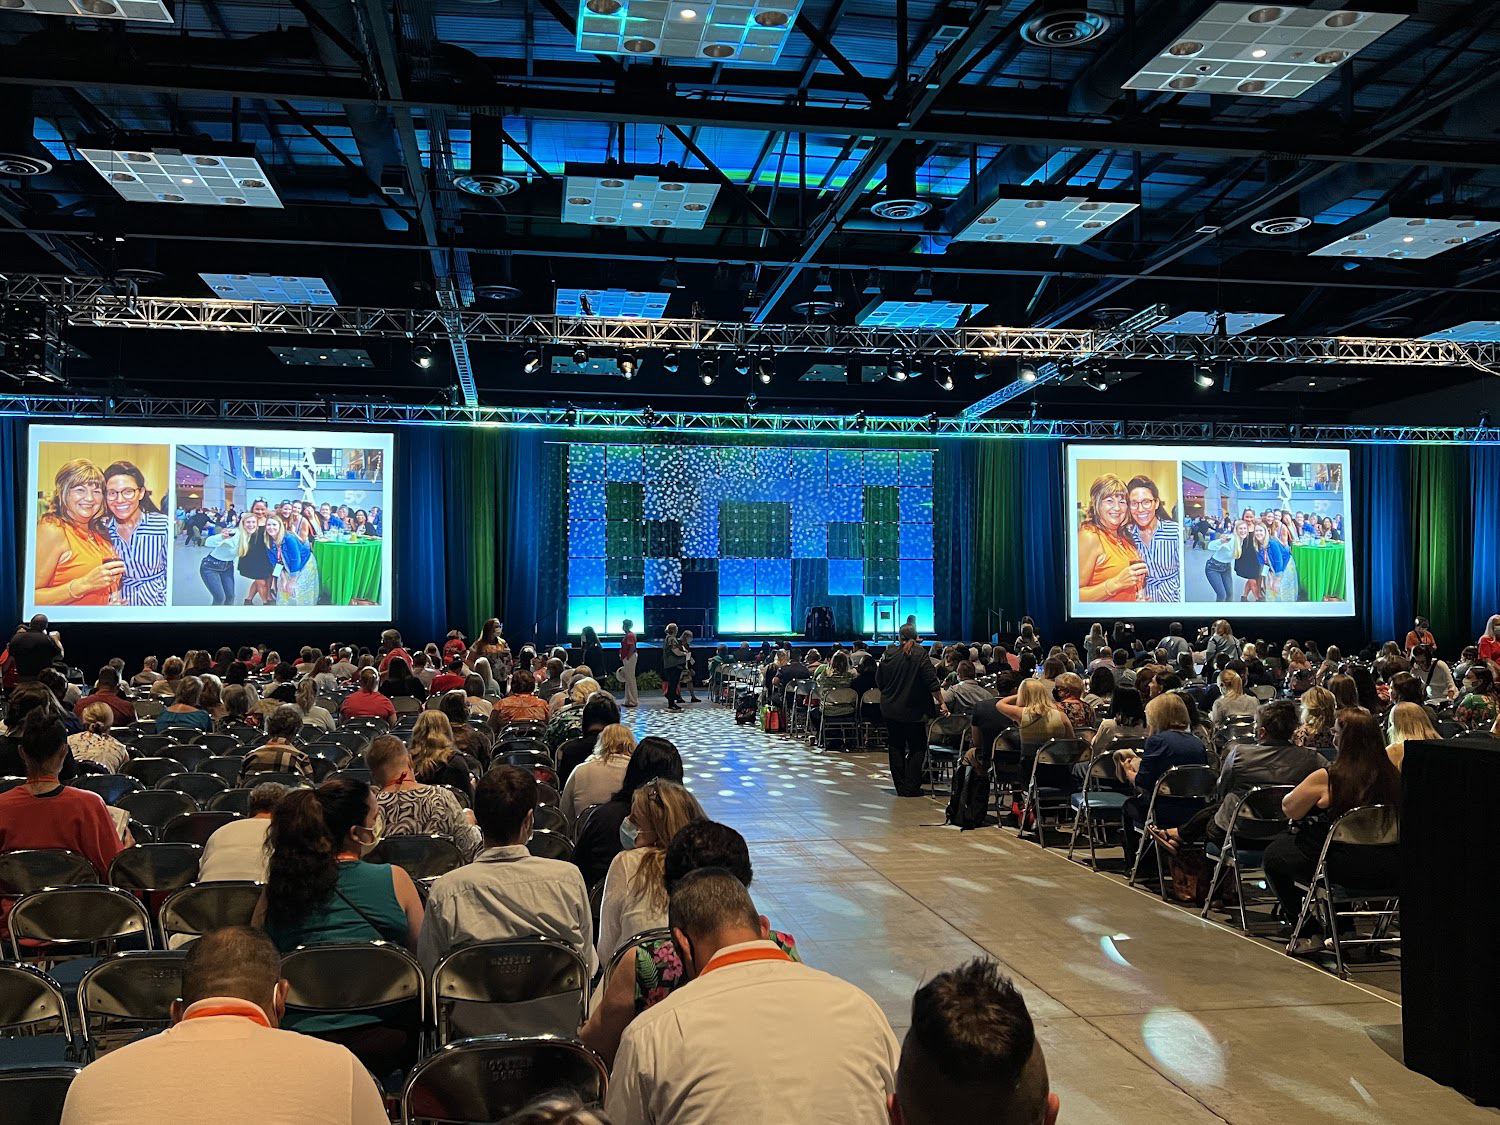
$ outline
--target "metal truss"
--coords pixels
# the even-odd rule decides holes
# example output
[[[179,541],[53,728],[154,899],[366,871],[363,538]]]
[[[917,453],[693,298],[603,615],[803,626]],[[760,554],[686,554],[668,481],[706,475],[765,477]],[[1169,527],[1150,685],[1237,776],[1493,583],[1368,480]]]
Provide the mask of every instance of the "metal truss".
[[[1188,443],[1333,445],[1391,443],[1500,444],[1500,429],[1171,421],[1118,421],[998,419],[929,416],[925,418],[829,414],[722,413],[558,407],[515,408],[327,400],[252,400],[0,394],[0,416],[18,416],[36,420],[163,423],[200,422],[293,423],[324,426],[416,425],[551,428],[585,434],[649,430],[679,434],[739,433],[914,436],[925,438],[1046,438],[1079,441],[1126,441]]]
[[[206,299],[145,297],[119,291],[108,281],[21,274],[5,282],[0,293],[10,301],[47,301],[64,311],[71,326],[238,332],[334,337],[452,340],[534,347],[551,344],[618,349],[661,349],[708,351],[767,350],[782,353],[870,355],[936,355],[1111,362],[1140,360],[1337,365],[1386,365],[1492,369],[1500,367],[1500,345],[1409,338],[1232,336],[1156,333],[1145,329],[1160,317],[1148,316],[1138,324],[1095,330],[998,327],[890,330],[820,323],[770,324],[698,320],[637,320],[510,314],[455,308],[424,310],[342,306],[279,305]],[[985,411],[1037,385],[1016,383],[985,400]]]

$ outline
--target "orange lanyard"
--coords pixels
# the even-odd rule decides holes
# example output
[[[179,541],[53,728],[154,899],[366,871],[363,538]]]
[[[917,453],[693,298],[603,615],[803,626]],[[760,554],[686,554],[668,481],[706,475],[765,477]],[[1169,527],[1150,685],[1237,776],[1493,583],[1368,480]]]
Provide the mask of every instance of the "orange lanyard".
[[[761,948],[743,949],[729,953],[716,955],[703,969],[699,975],[704,975],[713,970],[724,966],[757,961],[791,961],[791,957],[783,950],[779,948]]]
[[[234,1016],[247,1019],[269,1029],[271,1025],[264,1013],[258,1006],[249,1003],[245,1005],[218,1005],[197,1009],[183,1016],[183,1022],[191,1019],[224,1016]]]

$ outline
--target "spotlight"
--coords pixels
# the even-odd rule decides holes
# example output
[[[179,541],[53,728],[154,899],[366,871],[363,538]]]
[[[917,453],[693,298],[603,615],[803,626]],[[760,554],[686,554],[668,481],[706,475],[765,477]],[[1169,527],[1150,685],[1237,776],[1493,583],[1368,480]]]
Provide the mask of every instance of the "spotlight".
[[[880,272],[877,268],[872,268],[867,271],[862,290],[863,294],[879,296],[882,292],[882,288]]]
[[[617,358],[617,367],[621,375],[627,380],[632,379],[637,369],[637,361],[631,352],[621,350]]]
[[[898,358],[892,363],[891,370],[891,377],[894,382],[904,382],[909,378],[910,369],[915,365],[908,361]]]
[[[751,361],[748,354],[741,352],[736,355],[734,359],[734,368],[737,374],[744,375],[748,375],[751,368]]]
[[[674,351],[669,351],[664,355],[663,362],[663,369],[670,373],[675,373],[679,371],[680,367],[680,359],[678,354]]]
[[[426,370],[432,368],[435,362],[435,358],[432,348],[424,344],[414,347],[411,354],[412,362],[420,369]]]
[[[762,356],[757,363],[759,381],[763,384],[767,385],[771,383],[774,375],[774,360],[769,356]]]
[[[535,350],[529,350],[524,354],[523,365],[523,372],[528,375],[535,374],[542,366],[542,359],[540,353]]]
[[[588,363],[590,358],[588,348],[582,345],[577,345],[572,352],[572,358],[575,364],[580,365],[584,365]]]
[[[1022,361],[1018,364],[1017,371],[1020,380],[1027,383],[1032,383],[1036,381],[1038,377],[1038,372],[1035,364],[1029,361]]]
[[[867,425],[867,419],[865,411],[861,410],[855,414],[854,419],[855,427],[858,432],[865,432]]]
[[[1206,364],[1199,364],[1194,366],[1194,381],[1199,388],[1213,388],[1216,384],[1216,379],[1212,367]]]
[[[946,364],[937,364],[934,369],[933,376],[934,381],[942,390],[951,392],[954,388],[954,381],[951,367]]]

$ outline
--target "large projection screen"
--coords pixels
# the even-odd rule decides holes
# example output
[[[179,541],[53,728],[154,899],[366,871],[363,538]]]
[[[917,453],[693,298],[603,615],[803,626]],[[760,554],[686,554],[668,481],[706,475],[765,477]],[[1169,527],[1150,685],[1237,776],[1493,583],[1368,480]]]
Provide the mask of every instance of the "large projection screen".
[[[392,615],[390,469],[392,433],[33,424],[29,429],[28,490],[32,509],[25,513],[24,616],[39,612],[58,622],[389,621]]]
[[[1352,616],[1355,610],[1348,452],[1337,449],[1090,444],[1067,447],[1068,597],[1071,617],[1170,617],[1227,614],[1243,617],[1305,617]]]

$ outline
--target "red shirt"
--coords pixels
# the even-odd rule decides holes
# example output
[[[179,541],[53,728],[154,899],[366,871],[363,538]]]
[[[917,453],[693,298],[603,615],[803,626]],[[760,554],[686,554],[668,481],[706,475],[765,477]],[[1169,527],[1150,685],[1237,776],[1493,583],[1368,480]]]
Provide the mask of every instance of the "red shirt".
[[[124,848],[102,798],[87,790],[66,786],[40,796],[33,795],[25,786],[18,786],[0,795],[0,853],[26,849],[68,849],[83,855],[96,869],[101,883],[105,881],[110,863]],[[15,898],[0,899],[0,913],[7,918]]]
[[[85,708],[91,704],[98,702],[106,703],[114,713],[113,726],[124,726],[136,720],[136,713],[132,702],[113,692],[97,691],[93,694],[82,698],[74,705],[74,712],[81,720]]]
[[[450,690],[462,689],[465,685],[465,679],[463,675],[449,672],[445,672],[435,676],[429,688],[430,695],[438,695]]]
[[[622,662],[629,659],[636,654],[637,646],[637,639],[636,635],[632,630],[623,635],[620,647],[620,658]]]
[[[378,691],[368,692],[358,690],[346,698],[341,708],[341,716],[346,719],[358,717],[378,717],[394,724],[397,720],[397,714],[391,699]]]

